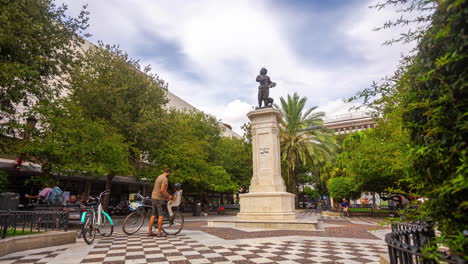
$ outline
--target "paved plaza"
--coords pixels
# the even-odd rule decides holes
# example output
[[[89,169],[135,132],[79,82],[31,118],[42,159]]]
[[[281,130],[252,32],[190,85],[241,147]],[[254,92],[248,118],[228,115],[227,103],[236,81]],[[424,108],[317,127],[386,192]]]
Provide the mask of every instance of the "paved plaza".
[[[268,230],[227,228],[214,228],[206,226],[207,222],[202,218],[188,218],[182,234],[165,238],[149,237],[144,233],[146,229],[137,234],[128,236],[123,233],[120,226],[116,226],[113,236],[106,238],[99,237],[93,245],[87,245],[80,238],[76,244],[45,248],[15,253],[0,258],[0,264],[25,263],[64,263],[68,264],[79,263],[104,263],[108,264],[129,263],[302,263],[379,263],[379,255],[387,252],[386,245],[382,239],[384,234],[389,231],[387,227],[378,226],[380,219],[363,217],[344,218],[334,217],[319,219],[319,231]]]

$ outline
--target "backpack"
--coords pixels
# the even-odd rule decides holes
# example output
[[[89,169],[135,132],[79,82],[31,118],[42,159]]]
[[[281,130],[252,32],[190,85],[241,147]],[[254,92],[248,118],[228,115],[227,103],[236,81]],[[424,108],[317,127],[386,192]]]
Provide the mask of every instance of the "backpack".
[[[56,186],[52,188],[48,197],[47,202],[49,204],[56,205],[60,205],[64,203],[63,191],[58,187]]]

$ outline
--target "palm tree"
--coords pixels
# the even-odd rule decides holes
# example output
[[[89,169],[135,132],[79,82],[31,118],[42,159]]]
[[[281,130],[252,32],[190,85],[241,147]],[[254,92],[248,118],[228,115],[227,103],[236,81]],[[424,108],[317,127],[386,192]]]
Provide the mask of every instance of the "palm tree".
[[[322,162],[333,158],[338,148],[333,132],[323,127],[323,117],[326,113],[313,111],[317,109],[317,105],[309,109],[305,109],[307,97],[300,97],[296,92],[292,96],[288,95],[286,99],[280,98],[281,107],[275,106],[283,113],[283,119],[280,124],[281,156],[286,165],[287,178],[287,182],[296,196],[296,207],[298,204],[298,192],[297,171],[298,167],[308,165],[317,166]]]

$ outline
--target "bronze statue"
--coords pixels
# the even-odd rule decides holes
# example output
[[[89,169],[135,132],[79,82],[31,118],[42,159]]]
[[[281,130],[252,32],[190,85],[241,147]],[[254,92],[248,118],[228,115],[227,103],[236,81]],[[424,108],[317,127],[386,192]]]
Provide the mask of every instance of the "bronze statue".
[[[257,76],[256,81],[260,83],[259,87],[258,96],[258,102],[259,106],[256,108],[262,108],[262,103],[263,101],[264,107],[272,107],[273,103],[273,99],[269,97],[269,89],[274,87],[276,86],[276,82],[271,82],[270,78],[266,75],[267,73],[267,69],[263,68],[260,71],[260,75]]]

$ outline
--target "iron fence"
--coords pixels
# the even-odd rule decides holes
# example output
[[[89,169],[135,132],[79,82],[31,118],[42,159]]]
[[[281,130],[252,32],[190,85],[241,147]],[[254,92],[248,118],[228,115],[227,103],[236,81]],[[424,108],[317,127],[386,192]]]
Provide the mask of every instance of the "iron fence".
[[[44,232],[52,230],[61,230],[68,231],[68,225],[69,211],[0,211],[0,234],[2,239],[8,236],[13,236],[18,234],[22,234]]]
[[[390,264],[433,264],[443,262],[451,264],[455,264],[468,263],[461,258],[455,255],[449,256],[441,252],[436,253],[438,259],[428,257],[423,254],[422,249],[429,244],[431,240],[435,237],[434,227],[432,223],[396,223],[392,225],[392,232],[386,235],[385,240],[388,246]]]
[[[82,207],[86,207],[79,204],[75,204],[59,205],[55,205],[39,204],[35,204],[37,205],[33,205],[30,209],[32,211],[58,211],[62,210],[75,211],[80,211]]]

